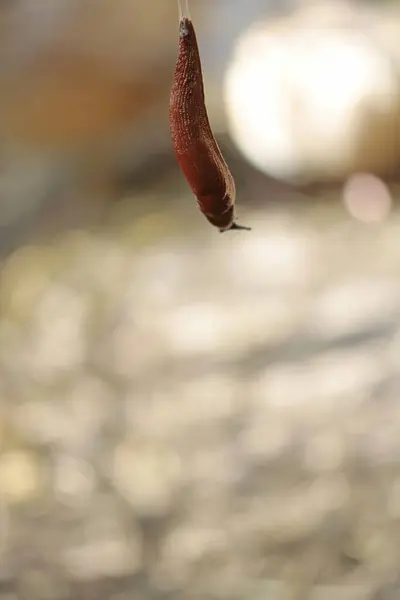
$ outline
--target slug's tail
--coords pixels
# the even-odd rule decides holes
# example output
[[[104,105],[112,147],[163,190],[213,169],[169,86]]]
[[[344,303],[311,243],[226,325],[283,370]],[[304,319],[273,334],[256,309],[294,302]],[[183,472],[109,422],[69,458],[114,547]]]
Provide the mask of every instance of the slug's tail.
[[[252,228],[247,226],[240,225],[235,222],[233,222],[230,227],[229,227],[226,229],[220,229],[220,233],[223,233],[227,231],[236,230],[242,230],[251,231]]]

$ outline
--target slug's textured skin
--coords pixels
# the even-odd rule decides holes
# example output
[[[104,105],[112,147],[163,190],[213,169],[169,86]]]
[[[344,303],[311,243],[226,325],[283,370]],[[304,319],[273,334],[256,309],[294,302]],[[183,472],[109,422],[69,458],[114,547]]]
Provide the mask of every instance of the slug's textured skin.
[[[186,17],[181,17],[179,32],[179,51],[170,98],[170,126],[172,141],[179,165],[197,199],[198,206],[210,223],[222,231],[240,228],[235,222],[235,183],[212,132],[206,111],[202,69],[196,35],[192,21]]]

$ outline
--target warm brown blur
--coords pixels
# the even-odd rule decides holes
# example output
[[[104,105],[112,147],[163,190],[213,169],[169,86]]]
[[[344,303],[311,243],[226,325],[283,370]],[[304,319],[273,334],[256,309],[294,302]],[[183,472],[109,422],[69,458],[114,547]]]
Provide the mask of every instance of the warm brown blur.
[[[27,144],[44,149],[73,149],[83,144],[95,144],[107,140],[113,133],[140,121],[152,109],[162,110],[163,102],[167,98],[175,52],[176,7],[174,3],[161,0],[152,0],[152,10],[147,10],[148,2],[137,0],[118,0],[112,3],[100,0],[95,3],[87,1],[75,3],[59,2],[59,27],[52,33],[52,40],[42,47],[39,39],[28,52],[24,32],[29,29],[30,13],[57,13],[57,8],[52,8],[51,3],[43,2],[41,8],[10,2],[3,10],[1,52],[17,57],[10,66],[5,65],[1,83],[0,112],[5,139],[2,143]]]
[[[34,172],[45,173],[40,190],[30,189],[29,197],[18,194],[1,198],[0,224],[12,228],[5,231],[1,244],[5,251],[14,243],[12,238],[46,229],[45,220],[54,232],[53,212],[91,218],[120,196],[119,179],[136,173],[143,163],[151,163],[154,152],[164,154],[169,152],[168,122],[165,118],[172,73],[176,55],[177,3],[153,0],[151,11],[147,0],[133,0],[66,2],[34,2],[28,3],[10,2],[0,8],[0,54],[0,111],[1,151],[6,165],[11,165],[15,174],[6,177],[7,186],[15,187],[20,179],[26,177],[23,165],[31,165]],[[42,215],[43,197],[50,193],[53,198]],[[54,178],[60,181],[58,193],[51,192]],[[204,11],[200,6],[197,11],[198,23],[202,23]],[[58,219],[56,229],[62,228],[62,220]],[[65,216],[67,225],[72,217]]]

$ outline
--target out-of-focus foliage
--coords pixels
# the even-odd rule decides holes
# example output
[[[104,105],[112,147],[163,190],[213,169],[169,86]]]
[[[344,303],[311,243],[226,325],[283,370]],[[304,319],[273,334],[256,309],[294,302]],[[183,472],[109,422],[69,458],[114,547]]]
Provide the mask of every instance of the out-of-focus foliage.
[[[263,168],[256,172],[225,134],[232,106],[222,101],[224,74],[236,55],[237,31],[256,21],[269,36],[277,28],[276,13],[281,6],[282,38],[291,39],[296,18],[300,38],[310,22],[320,33],[321,15],[334,16],[350,37],[362,28],[366,6],[343,4],[321,4],[318,11],[304,2],[193,0],[191,8],[203,54],[208,105],[222,147],[237,180],[239,219],[253,226],[253,231],[220,235],[202,218],[177,168],[168,137],[168,94],[177,48],[177,8],[174,0],[91,0],[67,1],[15,0],[0,6],[0,145],[0,235],[2,258],[0,305],[0,600],[94,599],[99,600],[395,600],[399,599],[400,427],[399,397],[400,216],[397,206],[400,191],[395,171],[391,182],[381,170],[361,172],[343,169],[330,189],[310,174],[316,163],[330,166],[327,147],[319,146],[315,113],[307,115],[313,153],[301,158],[319,191],[318,199],[272,181]],[[377,42],[367,27],[382,31],[379,66],[395,58],[396,4],[389,24],[383,4],[376,4],[373,23],[367,19],[363,43]],[[311,82],[325,103],[331,64],[324,79]],[[249,115],[260,98],[254,90],[247,95]],[[366,123],[353,104],[347,117]],[[319,98],[306,96],[297,116]],[[321,118],[321,131],[336,121],[328,114]],[[275,36],[276,59],[282,59],[281,37]],[[366,75],[375,73],[375,61],[363,64]],[[370,106],[385,100],[377,87]],[[262,65],[265,37],[255,55]],[[332,40],[341,44],[337,26]],[[294,137],[298,150],[306,142]],[[338,124],[337,139],[346,139]]]

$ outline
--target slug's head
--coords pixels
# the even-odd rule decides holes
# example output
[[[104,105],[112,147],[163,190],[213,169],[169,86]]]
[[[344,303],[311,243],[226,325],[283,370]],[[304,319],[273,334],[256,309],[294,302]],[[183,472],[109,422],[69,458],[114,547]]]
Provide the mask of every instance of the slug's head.
[[[206,212],[203,208],[202,212],[210,224],[222,231],[228,230],[232,225],[234,221],[235,217],[235,212],[234,205],[231,205],[228,209],[221,212]]]
[[[227,231],[234,230],[251,230],[251,228],[249,227],[238,225],[236,222],[235,206],[231,203],[226,209],[226,206],[219,211],[208,212],[203,208],[207,205],[206,200],[210,198],[203,195],[202,201],[199,205],[202,212],[207,219],[210,224],[219,229],[220,233]]]

